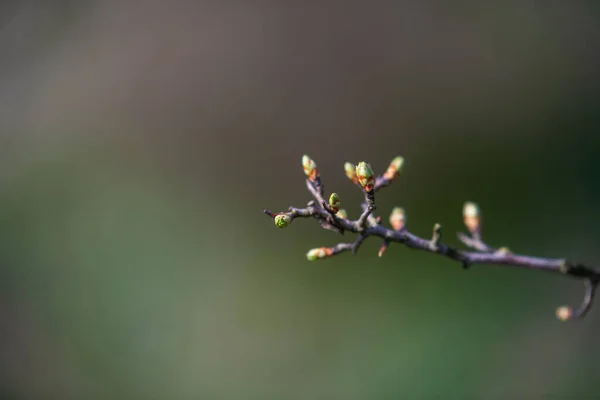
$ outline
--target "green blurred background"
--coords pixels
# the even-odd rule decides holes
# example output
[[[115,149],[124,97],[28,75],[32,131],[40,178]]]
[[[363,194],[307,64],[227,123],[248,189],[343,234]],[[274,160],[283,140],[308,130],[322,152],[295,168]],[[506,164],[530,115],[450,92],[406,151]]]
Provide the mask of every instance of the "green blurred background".
[[[0,8],[0,389],[1,398],[296,399],[594,399],[599,378],[600,305],[580,322],[561,323],[553,316],[556,306],[581,302],[582,282],[544,273],[484,266],[467,271],[445,259],[395,245],[378,259],[379,240],[369,239],[355,256],[346,254],[313,264],[304,259],[309,248],[336,244],[341,238],[304,219],[281,231],[262,212],[263,207],[278,211],[309,201],[299,160],[305,152],[318,162],[327,191],[337,191],[351,216],[357,217],[362,196],[344,177],[343,162],[366,160],[381,173],[396,154],[406,157],[404,174],[378,196],[378,210],[385,218],[394,205],[404,206],[411,231],[428,236],[434,222],[444,223],[446,242],[457,244],[453,233],[462,229],[461,208],[465,200],[478,201],[484,210],[487,241],[522,253],[600,263],[599,71],[600,11],[597,2],[475,1],[332,2],[150,1],[5,2]]]

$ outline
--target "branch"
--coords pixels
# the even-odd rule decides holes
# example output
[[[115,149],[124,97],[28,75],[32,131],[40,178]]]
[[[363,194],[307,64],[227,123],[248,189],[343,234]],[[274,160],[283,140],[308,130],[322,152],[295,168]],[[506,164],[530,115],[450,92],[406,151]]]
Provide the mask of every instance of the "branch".
[[[332,257],[346,251],[356,253],[365,239],[373,235],[384,240],[379,253],[380,258],[392,243],[400,243],[412,249],[420,250],[440,255],[458,262],[466,269],[474,265],[483,264],[507,266],[550,272],[584,280],[585,286],[584,300],[578,308],[572,308],[567,306],[559,307],[556,312],[558,318],[565,321],[584,317],[592,305],[596,288],[600,280],[600,268],[573,262],[565,259],[546,258],[515,254],[505,247],[495,249],[483,241],[481,212],[476,204],[467,201],[463,208],[463,221],[470,234],[458,233],[458,237],[471,251],[457,249],[442,242],[442,226],[436,222],[430,239],[423,238],[412,233],[407,229],[404,209],[397,207],[393,209],[389,220],[391,228],[384,227],[380,217],[375,218],[372,213],[375,209],[375,192],[390,184],[398,176],[404,160],[399,156],[393,160],[383,176],[376,177],[368,164],[361,162],[353,170],[350,163],[345,164],[346,175],[355,184],[360,186],[365,196],[365,202],[361,205],[363,212],[357,220],[349,220],[344,210],[341,210],[339,196],[333,192],[328,205],[323,198],[323,186],[315,163],[305,155],[303,161],[304,170],[308,178],[306,182],[308,189],[316,200],[309,202],[306,208],[290,207],[287,212],[275,213],[268,210],[263,211],[275,220],[276,226],[282,228],[289,226],[295,218],[314,218],[325,228],[342,234],[346,231],[359,234],[357,239],[350,243],[340,243],[332,247],[321,247],[310,250],[306,255],[310,261]]]

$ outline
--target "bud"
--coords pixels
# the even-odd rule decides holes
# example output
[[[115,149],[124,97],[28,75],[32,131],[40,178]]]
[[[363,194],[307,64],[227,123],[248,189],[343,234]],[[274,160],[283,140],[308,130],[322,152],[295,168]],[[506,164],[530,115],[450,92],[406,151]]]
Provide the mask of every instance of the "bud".
[[[358,184],[358,179],[356,175],[356,168],[353,163],[345,162],[344,167],[346,175],[353,183]]]
[[[339,211],[341,203],[339,196],[338,197],[337,193],[332,193],[329,199],[329,206],[331,209],[333,211],[337,213]]]
[[[391,180],[398,176],[404,162],[404,161],[403,157],[398,156],[392,160],[387,170],[384,175],[385,179]]]
[[[402,229],[404,227],[405,223],[405,213],[404,209],[399,207],[394,207],[391,213],[389,220],[391,225],[394,230],[398,231]]]
[[[318,178],[319,174],[316,164],[309,156],[305,155],[302,158],[302,164],[304,172],[308,177],[311,181],[315,181]]]
[[[442,228],[441,224],[437,223],[435,223],[433,229],[432,240],[431,238],[430,245],[430,249],[433,251],[438,251],[439,249],[439,244],[441,240],[442,234]]]
[[[476,203],[470,202],[465,202],[463,209],[463,219],[464,223],[468,229],[470,233],[475,233],[480,230],[481,220],[480,212],[479,208]]]
[[[348,219],[348,215],[345,209],[340,209],[337,213],[336,215],[340,218],[343,219]]]
[[[360,162],[356,167],[356,173],[358,180],[361,185],[367,192],[371,192],[374,187],[374,173],[370,166],[365,162]]]
[[[562,321],[566,321],[570,319],[571,319],[573,313],[571,308],[566,306],[562,306],[562,307],[557,308],[556,313],[557,318]]]
[[[319,259],[323,259],[331,255],[333,251],[329,248],[323,247],[321,248],[315,248],[310,250],[306,255],[308,260],[310,261],[314,261]]]
[[[380,248],[378,254],[379,257],[381,258],[384,254],[387,249],[387,245],[385,242]]]
[[[511,254],[511,250],[507,247],[501,247],[495,252],[498,254],[502,255],[506,255]]]
[[[275,219],[275,225],[279,228],[284,228],[288,226],[291,222],[291,218],[289,215],[285,214],[280,214],[275,216],[274,221]]]

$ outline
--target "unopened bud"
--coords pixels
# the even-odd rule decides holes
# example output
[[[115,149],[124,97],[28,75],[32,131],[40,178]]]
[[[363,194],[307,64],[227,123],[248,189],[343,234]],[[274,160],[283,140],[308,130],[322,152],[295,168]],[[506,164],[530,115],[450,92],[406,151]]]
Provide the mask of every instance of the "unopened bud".
[[[358,184],[358,179],[356,173],[356,168],[354,164],[347,162],[344,165],[344,167],[346,175],[353,183]]]
[[[404,158],[399,156],[392,160],[387,170],[384,175],[385,179],[391,180],[398,176],[404,162]]]
[[[274,221],[275,219],[275,225],[279,228],[284,228],[288,226],[291,222],[291,218],[289,215],[285,214],[280,214],[275,216]]]
[[[511,253],[511,250],[507,247],[502,247],[497,250],[496,251],[497,254],[502,255],[507,255]]]
[[[329,206],[331,210],[337,213],[339,211],[341,203],[339,196],[338,197],[337,193],[333,193],[330,195],[329,202]]]
[[[470,233],[475,233],[480,230],[481,222],[481,217],[479,208],[476,203],[470,202],[465,202],[463,209],[463,219],[464,223],[468,229]]]
[[[557,318],[562,321],[567,321],[571,318],[573,313],[571,308],[567,306],[564,306],[557,308],[556,313]]]
[[[337,213],[336,215],[340,218],[343,219],[347,219],[348,217],[348,215],[345,209],[340,209]]]
[[[309,156],[305,155],[302,158],[302,164],[304,172],[312,182],[313,181],[320,175],[319,174],[316,163],[309,157]]]
[[[306,255],[308,260],[310,261],[314,261],[319,259],[323,259],[331,255],[331,249],[324,247],[320,248],[315,248],[310,250]]]
[[[437,251],[439,250],[439,246],[438,246],[441,240],[442,234],[442,228],[441,224],[437,223],[435,223],[433,229],[432,240],[431,238],[430,245],[430,249],[433,251]]]
[[[379,258],[380,256],[381,258],[387,249],[387,245],[385,242],[380,248],[378,254]]]
[[[395,207],[392,211],[389,218],[390,224],[394,230],[398,231],[402,229],[404,227],[406,218],[404,209],[399,207]]]
[[[356,167],[356,174],[359,182],[366,192],[371,192],[374,187],[374,173],[370,166],[365,162],[360,162]]]

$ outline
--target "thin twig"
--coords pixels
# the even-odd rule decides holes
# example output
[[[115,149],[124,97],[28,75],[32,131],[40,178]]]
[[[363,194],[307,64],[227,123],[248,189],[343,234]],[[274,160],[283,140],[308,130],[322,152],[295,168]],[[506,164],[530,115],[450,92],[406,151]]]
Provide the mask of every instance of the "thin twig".
[[[362,204],[363,212],[358,220],[350,220],[336,217],[328,207],[318,189],[307,179],[307,187],[318,202],[311,202],[307,208],[290,207],[288,212],[276,214],[264,209],[264,213],[275,219],[279,215],[288,215],[290,222],[298,218],[316,218],[323,227],[343,234],[345,231],[360,234],[354,243],[341,243],[325,249],[318,258],[330,257],[346,251],[356,253],[363,241],[372,235],[383,239],[382,253],[392,243],[400,243],[412,249],[420,250],[440,255],[459,262],[464,268],[482,264],[507,266],[554,273],[584,280],[585,286],[584,300],[578,308],[560,307],[557,311],[557,316],[564,320],[582,318],[591,308],[596,288],[600,280],[600,267],[577,263],[561,258],[545,258],[512,253],[507,248],[495,249],[483,242],[479,230],[468,235],[459,233],[457,238],[474,251],[459,250],[442,242],[441,225],[435,223],[431,239],[426,239],[410,232],[406,227],[396,230],[384,227],[372,214],[375,207],[374,192],[391,184],[391,179],[377,176],[372,193],[365,193],[366,201]]]

